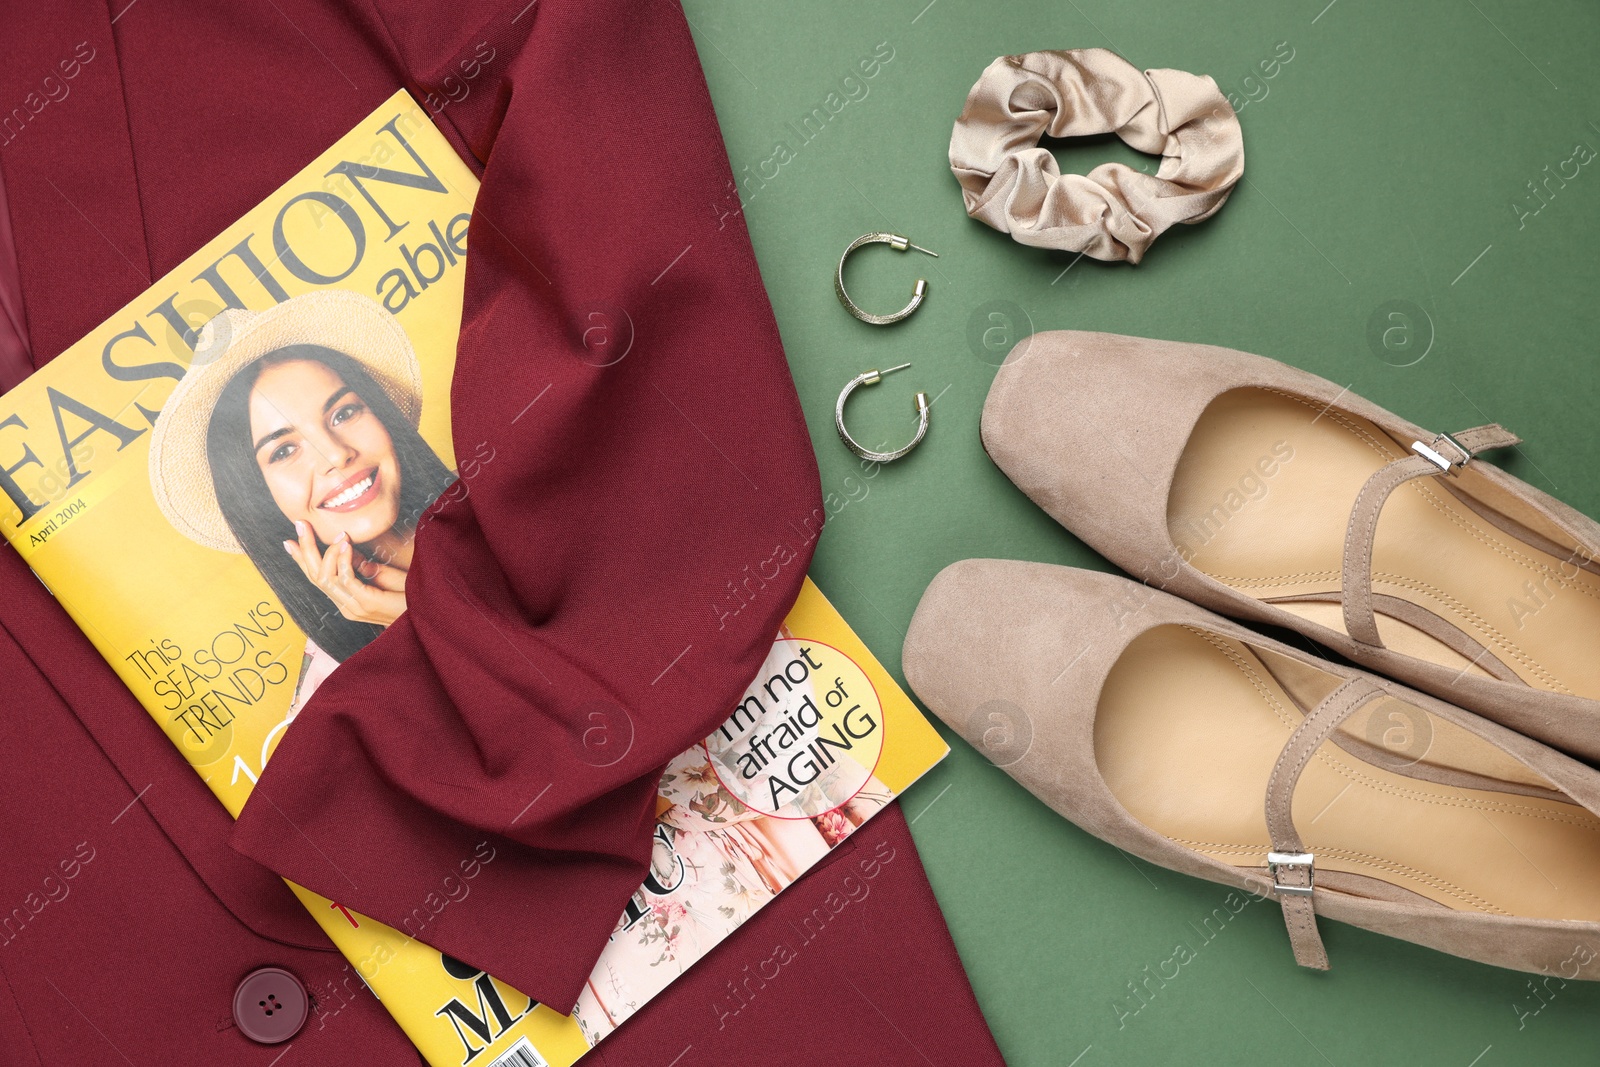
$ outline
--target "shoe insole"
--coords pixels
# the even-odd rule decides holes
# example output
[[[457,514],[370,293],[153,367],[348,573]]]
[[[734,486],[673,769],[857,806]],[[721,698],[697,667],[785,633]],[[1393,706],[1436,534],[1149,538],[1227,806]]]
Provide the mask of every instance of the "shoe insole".
[[[1336,631],[1345,632],[1339,596],[1345,539],[1351,508],[1364,483],[1378,468],[1413,453],[1367,420],[1287,394],[1252,387],[1219,396],[1199,420],[1177,468],[1168,509],[1169,532],[1194,566],[1220,582]],[[1580,568],[1583,556],[1557,556],[1494,526],[1434,478],[1424,476],[1397,487],[1380,514],[1373,557],[1373,591],[1412,602],[1479,643],[1528,685],[1546,690],[1600,699],[1600,575]],[[1480,675],[1488,672],[1421,630],[1381,612],[1376,623],[1386,648]],[[1331,594],[1325,601],[1282,601],[1307,594]],[[1469,488],[1477,477],[1466,471],[1455,484]]]
[[[1441,784],[1378,768],[1328,740],[1308,762],[1292,798],[1294,824],[1318,872],[1335,871],[1375,878],[1453,909],[1538,918],[1600,920],[1600,820],[1578,805],[1515,792]],[[1094,729],[1095,759],[1110,790],[1128,812],[1148,828],[1194,850],[1239,867],[1264,868],[1270,845],[1264,810],[1267,782],[1281,749],[1304,716],[1257,654],[1239,641],[1170,624],[1150,631],[1133,641],[1111,671],[1100,698]],[[1408,720],[1453,752],[1465,754],[1465,770],[1512,766],[1525,783],[1540,781],[1530,770],[1471,733],[1390,697],[1368,706],[1381,717]]]

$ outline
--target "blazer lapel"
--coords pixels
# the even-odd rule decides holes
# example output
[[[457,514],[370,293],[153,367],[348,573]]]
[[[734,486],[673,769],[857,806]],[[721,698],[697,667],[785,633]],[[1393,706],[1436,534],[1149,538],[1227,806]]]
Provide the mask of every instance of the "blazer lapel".
[[[17,105],[0,116],[0,159],[13,229],[26,326],[35,368],[44,365],[153,283],[114,33],[117,17],[99,0],[52,0],[50,4],[8,5],[5,54],[0,56],[0,106]],[[140,797],[140,802],[213,893],[239,920],[263,937],[305,947],[332,949],[277,876],[228,848],[231,820],[71,622],[11,550],[0,546],[0,640],[9,632]],[[129,0],[111,0],[124,13]]]
[[[40,367],[150,285],[152,277],[115,41],[115,15],[102,0],[53,0],[48,4],[8,4],[7,53],[0,71],[0,139],[0,159],[12,218],[24,309],[34,365]]]
[[[215,896],[241,922],[262,937],[302,947],[333,951],[332,946],[275,874],[230,849],[231,818],[192,768],[185,763],[141,706],[13,550],[0,545],[0,641],[13,640],[125,780],[130,793]],[[62,766],[59,773],[70,776],[74,768]]]

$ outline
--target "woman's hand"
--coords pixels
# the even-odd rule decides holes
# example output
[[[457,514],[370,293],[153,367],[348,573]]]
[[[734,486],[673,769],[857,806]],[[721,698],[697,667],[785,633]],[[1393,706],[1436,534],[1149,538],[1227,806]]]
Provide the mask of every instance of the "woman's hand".
[[[324,553],[319,550],[315,536],[307,522],[295,521],[298,541],[284,541],[284,547],[312,583],[332,600],[342,616],[352,621],[388,626],[406,609],[404,593],[406,572],[398,568],[371,560],[356,553],[346,534],[342,534]]]

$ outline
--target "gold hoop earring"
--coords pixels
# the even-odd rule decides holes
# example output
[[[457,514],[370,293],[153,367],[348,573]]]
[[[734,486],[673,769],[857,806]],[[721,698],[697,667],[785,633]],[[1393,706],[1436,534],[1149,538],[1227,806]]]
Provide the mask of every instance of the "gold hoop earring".
[[[916,279],[912,300],[903,309],[889,315],[879,315],[868,312],[858,306],[849,296],[844,286],[843,273],[846,261],[854,251],[869,244],[884,243],[901,252],[913,249],[937,258],[939,254],[911,243],[908,238],[887,232],[872,232],[859,237],[846,248],[839,261],[835,281],[836,295],[847,311],[861,321],[875,325],[887,325],[903,320],[912,314],[923,302],[928,286],[926,279]]]
[[[919,390],[914,397],[914,408],[918,414],[918,427],[911,441],[899,449],[885,453],[867,449],[852,438],[844,424],[844,410],[846,402],[853,391],[860,386],[877,384],[883,376],[912,366],[908,363],[881,371],[870,370],[853,378],[844,388],[838,397],[835,414],[836,429],[842,441],[849,450],[863,460],[876,463],[888,463],[903,457],[921,443],[929,427],[931,405],[925,392]]]

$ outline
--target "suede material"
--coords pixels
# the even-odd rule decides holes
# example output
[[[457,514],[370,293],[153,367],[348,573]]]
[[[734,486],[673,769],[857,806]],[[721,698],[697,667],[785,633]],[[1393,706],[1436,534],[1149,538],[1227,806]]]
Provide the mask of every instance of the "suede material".
[[[1239,868],[1180,845],[1136,820],[1110,791],[1095,760],[1094,727],[1100,693],[1113,666],[1134,639],[1157,626],[1187,625],[1243,642],[1256,651],[1283,656],[1330,677],[1330,686],[1356,678],[1493,744],[1553,784],[1573,801],[1600,815],[1600,773],[1550,748],[1467,711],[1383,678],[1313,657],[1167,594],[1110,574],[1040,564],[992,560],[966,560],[949,566],[932,581],[911,620],[902,663],[909,684],[930,710],[1049,806],[1087,832],[1149,862],[1268,898],[1273,885],[1264,868]],[[1313,895],[1317,914],[1480,962],[1520,970],[1600,981],[1600,922],[1520,918],[1454,910],[1394,891],[1382,899],[1350,877],[1319,882]],[[995,714],[1011,716],[1031,726],[1031,742],[1021,755],[991,744]],[[1587,963],[1578,964],[1573,955],[1577,946],[1589,948]]]
[[[1294,630],[1378,673],[1391,676],[1572,754],[1600,762],[1600,701],[1470,674],[1388,649],[1370,646],[1225,585],[1187,563],[1166,527],[1167,503],[1180,457],[1202,413],[1222,393],[1252,387],[1287,393],[1368,420],[1399,441],[1432,440],[1434,434],[1322,378],[1264,357],[1215,346],[1076,331],[1038,333],[1018,344],[998,374],[985,403],[981,430],[985,451],[1020,489],[1085,543],[1139,580],[1230,616]],[[1472,467],[1487,483],[1592,555],[1600,555],[1600,524],[1493,465],[1474,460]]]

